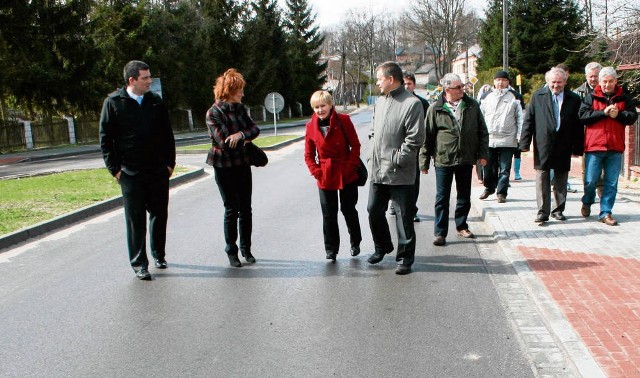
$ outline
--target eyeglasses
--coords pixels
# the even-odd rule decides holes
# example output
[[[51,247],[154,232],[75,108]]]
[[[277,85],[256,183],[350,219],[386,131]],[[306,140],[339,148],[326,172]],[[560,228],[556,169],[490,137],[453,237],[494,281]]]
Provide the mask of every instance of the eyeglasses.
[[[460,86],[450,87],[446,88],[449,89],[453,89],[460,90],[464,88],[464,86],[462,85],[458,85]]]

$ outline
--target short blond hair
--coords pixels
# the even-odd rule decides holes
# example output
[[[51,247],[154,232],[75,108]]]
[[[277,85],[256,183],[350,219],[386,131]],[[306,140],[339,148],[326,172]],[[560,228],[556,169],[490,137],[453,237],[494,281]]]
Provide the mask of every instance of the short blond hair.
[[[313,108],[320,104],[326,104],[330,106],[334,105],[333,104],[333,98],[331,94],[329,92],[320,90],[313,93],[310,99],[310,104],[312,108]]]

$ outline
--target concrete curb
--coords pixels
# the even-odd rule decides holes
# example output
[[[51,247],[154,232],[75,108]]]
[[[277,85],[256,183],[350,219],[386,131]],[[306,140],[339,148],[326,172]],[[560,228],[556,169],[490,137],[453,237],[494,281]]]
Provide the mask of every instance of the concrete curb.
[[[493,211],[489,211],[482,205],[483,201],[478,199],[475,191],[472,191],[472,206],[478,214],[479,221],[490,230],[492,236],[504,256],[515,270],[521,282],[535,303],[540,316],[550,334],[556,340],[556,344],[562,351],[568,361],[581,376],[606,377],[582,340],[575,331],[558,306],[551,298],[551,296],[536,274],[531,269],[527,262],[522,256],[512,245],[510,241],[503,236],[505,231],[497,228],[487,219],[496,216]],[[523,331],[516,326],[517,332]],[[534,360],[532,366],[537,367]]]
[[[304,135],[273,145],[261,148],[265,151],[274,151],[304,139]],[[177,149],[176,154],[182,155],[197,154],[204,154],[208,153],[208,150],[186,150],[178,151]]]
[[[67,214],[62,215],[26,228],[10,233],[4,236],[0,237],[0,254],[4,250],[10,247],[14,247],[18,244],[63,228],[109,211],[122,206],[122,196],[117,196],[101,202],[87,206]],[[205,174],[204,169],[201,168],[170,179],[170,187],[172,188],[196,179]]]

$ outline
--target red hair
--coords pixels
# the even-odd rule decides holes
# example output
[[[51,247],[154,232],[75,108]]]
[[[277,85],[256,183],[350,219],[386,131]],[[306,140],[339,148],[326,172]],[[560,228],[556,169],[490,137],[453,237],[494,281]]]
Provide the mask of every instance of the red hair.
[[[215,98],[224,101],[228,100],[231,96],[239,91],[244,89],[246,83],[242,75],[234,68],[230,68],[222,75],[217,78],[213,90]]]

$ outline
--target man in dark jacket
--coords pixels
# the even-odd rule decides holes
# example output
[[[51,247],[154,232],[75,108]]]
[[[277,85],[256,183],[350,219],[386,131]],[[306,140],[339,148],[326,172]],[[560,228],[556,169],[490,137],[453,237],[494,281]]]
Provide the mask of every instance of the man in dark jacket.
[[[577,95],[566,88],[567,74],[563,69],[555,67],[546,73],[545,78],[547,85],[537,91],[532,96],[531,101],[527,108],[519,147],[522,152],[529,151],[532,140],[534,145],[534,167],[536,171],[536,195],[538,210],[535,222],[542,223],[547,222],[550,216],[558,220],[565,220],[564,212],[566,201],[568,173],[570,169],[572,154],[576,156],[582,155],[583,145],[583,127],[578,116],[581,101]],[[553,189],[556,206],[551,211],[551,189],[550,172],[553,168],[555,175]]]
[[[436,189],[434,235],[433,245],[444,246],[448,232],[449,216],[449,205],[452,183],[455,175],[457,198],[455,216],[455,222],[458,235],[465,238],[474,238],[474,234],[469,229],[467,220],[471,205],[471,184],[473,164],[484,166],[488,158],[488,131],[478,104],[475,100],[464,93],[464,87],[459,76],[449,72],[440,81],[444,92],[428,110],[425,121],[426,135],[424,146],[420,149],[419,160],[421,172],[427,175],[431,158],[433,158],[436,174]]]
[[[111,94],[104,101],[100,122],[100,142],[104,160],[107,168],[120,184],[123,195],[130,263],[138,278],[142,280],[150,280],[146,250],[146,213],[149,212],[149,228],[151,253],[155,260],[156,267],[163,270],[168,266],[165,257],[166,231],[168,212],[169,180],[175,166],[175,144],[167,110],[160,96],[150,91],[152,80],[148,65],[140,61],[131,61],[124,66],[124,74],[125,86]]]
[[[618,178],[622,167],[622,156],[625,149],[625,128],[637,120],[638,115],[631,99],[617,83],[617,72],[611,67],[604,67],[599,73],[599,85],[594,88],[593,92],[587,95],[579,111],[580,119],[585,123],[585,190],[582,199],[581,214],[585,217],[590,216],[590,207],[595,201],[596,185],[603,170],[604,172],[603,185],[598,218],[600,222],[613,226],[618,223],[612,216],[612,211],[617,193]]]
[[[420,96],[415,93],[416,84],[416,80],[415,76],[412,72],[404,72],[404,83],[405,89],[419,99],[422,105],[425,116],[427,111],[429,107],[429,102],[424,98]],[[420,220],[418,214],[417,200],[418,200],[420,184],[420,175],[418,163],[417,162],[416,167],[415,193],[415,201],[416,199],[415,209],[414,222],[419,222]]]

